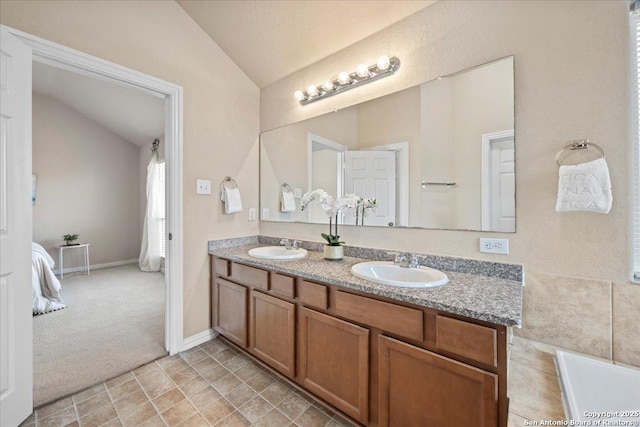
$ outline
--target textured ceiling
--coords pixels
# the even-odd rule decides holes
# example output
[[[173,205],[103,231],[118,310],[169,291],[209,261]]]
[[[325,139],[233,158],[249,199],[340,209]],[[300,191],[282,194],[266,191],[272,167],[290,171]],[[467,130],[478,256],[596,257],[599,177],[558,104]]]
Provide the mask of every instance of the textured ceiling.
[[[434,1],[373,0],[365,1],[319,1],[305,0],[297,1],[243,0],[229,1],[177,0],[178,3],[249,77],[260,89],[276,81],[371,35],[434,3]]]
[[[33,92],[51,97],[92,120],[124,139],[139,146],[151,143],[156,138],[161,138],[164,134],[164,100],[158,97],[144,93],[136,89],[125,87],[33,61]]]

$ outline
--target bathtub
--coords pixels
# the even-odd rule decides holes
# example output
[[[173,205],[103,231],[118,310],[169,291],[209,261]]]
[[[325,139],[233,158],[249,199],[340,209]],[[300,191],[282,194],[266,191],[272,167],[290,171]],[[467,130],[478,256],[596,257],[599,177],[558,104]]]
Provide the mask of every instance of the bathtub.
[[[556,354],[557,364],[566,416],[568,421],[576,423],[571,425],[610,426],[640,426],[640,371],[615,365],[607,361],[557,349]]]

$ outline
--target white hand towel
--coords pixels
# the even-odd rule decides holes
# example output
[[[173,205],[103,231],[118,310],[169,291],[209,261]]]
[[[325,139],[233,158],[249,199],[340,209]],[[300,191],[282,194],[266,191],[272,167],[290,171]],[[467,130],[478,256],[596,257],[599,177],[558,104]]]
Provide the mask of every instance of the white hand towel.
[[[242,207],[241,196],[238,188],[234,188],[232,189],[224,187],[221,193],[221,199],[224,203],[225,207],[225,213],[230,214],[240,212],[244,209]]]
[[[293,192],[282,189],[281,192],[281,212],[295,212],[296,208],[296,204]]]
[[[610,211],[612,204],[611,182],[608,167],[604,157],[590,162],[574,165],[560,166],[559,171],[558,196],[556,207],[556,212],[581,211],[591,212],[607,214]]]

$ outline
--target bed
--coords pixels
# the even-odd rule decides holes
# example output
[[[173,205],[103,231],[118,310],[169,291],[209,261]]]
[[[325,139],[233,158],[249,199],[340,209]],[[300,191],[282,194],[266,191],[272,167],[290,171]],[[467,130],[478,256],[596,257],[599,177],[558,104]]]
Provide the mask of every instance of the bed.
[[[66,308],[67,306],[60,297],[61,284],[51,269],[55,266],[55,262],[42,246],[32,241],[32,290],[33,294],[32,309],[34,315],[42,314]]]

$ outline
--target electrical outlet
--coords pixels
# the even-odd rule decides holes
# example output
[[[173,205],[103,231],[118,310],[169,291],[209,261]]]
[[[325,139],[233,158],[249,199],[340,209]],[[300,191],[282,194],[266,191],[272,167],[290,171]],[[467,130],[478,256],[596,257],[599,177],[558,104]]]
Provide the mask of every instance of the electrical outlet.
[[[302,197],[302,189],[300,188],[294,188],[294,198],[296,198],[298,199]]]
[[[256,208],[250,208],[248,209],[249,221],[256,221]]]
[[[486,253],[503,254],[509,254],[509,239],[500,239],[480,238],[480,252]]]
[[[196,183],[197,187],[197,191],[196,194],[200,194],[207,195],[211,194],[211,181],[209,180],[205,180],[197,179]]]
[[[261,219],[264,220],[268,220],[269,218],[269,209],[267,208],[263,208],[262,210],[262,214]]]

